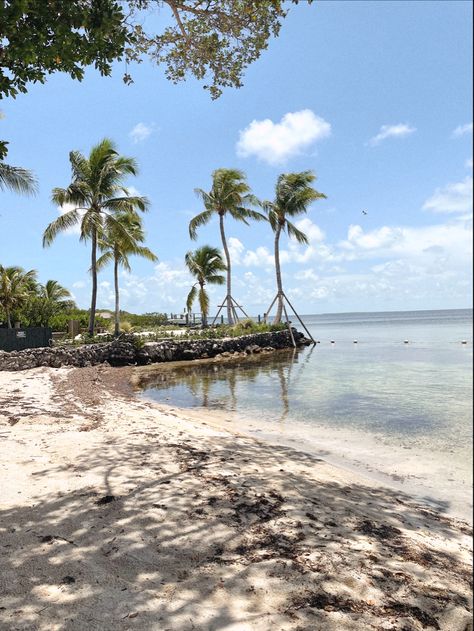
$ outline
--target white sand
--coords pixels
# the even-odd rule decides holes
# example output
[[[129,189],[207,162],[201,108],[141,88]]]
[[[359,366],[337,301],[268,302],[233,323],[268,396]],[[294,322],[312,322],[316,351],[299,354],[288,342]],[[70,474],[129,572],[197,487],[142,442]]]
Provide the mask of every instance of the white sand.
[[[131,370],[97,367],[82,369],[39,369],[18,373],[0,372],[0,471],[2,479],[0,533],[0,629],[34,631],[83,630],[224,631],[334,631],[354,629],[439,629],[450,631],[470,629],[471,587],[470,583],[471,535],[466,525],[421,508],[408,497],[288,447],[276,447],[206,425],[206,418],[190,420],[187,413],[136,400],[126,384]]]

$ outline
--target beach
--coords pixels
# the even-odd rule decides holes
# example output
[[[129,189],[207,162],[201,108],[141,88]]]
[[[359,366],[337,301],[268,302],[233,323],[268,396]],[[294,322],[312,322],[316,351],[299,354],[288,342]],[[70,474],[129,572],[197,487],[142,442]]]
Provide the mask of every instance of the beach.
[[[453,631],[471,629],[471,529],[465,522],[441,515],[402,493],[287,446],[278,446],[217,427],[213,418],[138,398],[130,385],[134,369],[98,366],[87,368],[40,368],[14,373],[0,372],[1,530],[0,628],[38,630],[113,630],[118,629],[228,631],[379,629],[439,629]]]

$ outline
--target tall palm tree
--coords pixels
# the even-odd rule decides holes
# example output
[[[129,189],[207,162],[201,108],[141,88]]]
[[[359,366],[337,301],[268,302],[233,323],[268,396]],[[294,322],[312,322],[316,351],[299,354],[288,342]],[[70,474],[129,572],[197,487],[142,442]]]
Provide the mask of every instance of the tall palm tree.
[[[0,265],[0,304],[6,315],[8,328],[12,328],[12,321],[11,319],[13,311],[22,307],[28,299],[31,294],[36,283],[36,270],[25,271],[23,268],[17,266],[7,267]]]
[[[206,284],[224,285],[226,278],[218,273],[228,270],[227,269],[219,249],[206,245],[192,251],[188,251],[185,256],[185,262],[190,273],[196,278],[196,282],[192,287],[188,295],[186,304],[188,311],[191,311],[195,299],[198,298],[202,316],[202,325],[207,327],[207,321],[209,310],[209,297],[205,289]],[[199,286],[199,291],[196,287]]]
[[[262,207],[267,211],[270,224],[274,232],[274,251],[277,287],[277,310],[274,322],[278,324],[281,320],[283,308],[283,291],[280,262],[279,243],[281,233],[286,231],[289,237],[293,237],[300,243],[304,244],[308,243],[308,237],[288,219],[306,213],[310,204],[317,199],[326,198],[324,194],[319,192],[310,185],[317,179],[313,171],[303,171],[305,172],[281,174],[277,181],[274,202],[262,202]]]
[[[197,229],[209,222],[214,215],[218,215],[221,238],[226,260],[227,276],[227,294],[226,298],[227,310],[227,318],[229,325],[234,322],[232,301],[231,272],[231,262],[224,229],[224,219],[228,213],[234,219],[248,225],[248,220],[265,220],[266,216],[248,207],[258,205],[257,199],[250,193],[250,188],[246,181],[245,173],[236,169],[221,169],[214,170],[212,177],[213,181],[211,191],[207,192],[199,188],[194,190],[203,202],[205,210],[191,220],[189,226],[189,232],[191,239],[195,240],[197,236]]]
[[[121,211],[115,215],[116,223],[110,225],[109,230],[99,237],[98,244],[102,254],[96,263],[98,272],[109,263],[113,263],[114,273],[115,307],[115,318],[114,333],[116,337],[120,334],[120,312],[119,279],[118,272],[120,266],[131,272],[129,257],[133,255],[142,257],[153,262],[158,260],[157,256],[148,248],[141,245],[144,241],[145,235],[140,216],[136,213],[131,205],[129,210]],[[123,228],[128,236],[124,238]],[[117,231],[117,225],[121,227]]]
[[[122,183],[127,175],[137,175],[138,171],[136,162],[133,158],[120,156],[111,140],[106,138],[93,147],[88,158],[76,150],[69,153],[72,172],[72,181],[67,188],[54,188],[52,194],[52,200],[57,206],[74,205],[73,209],[65,212],[47,227],[43,236],[43,246],[49,246],[59,233],[80,224],[80,240],[91,240],[91,261],[92,289],[89,322],[89,335],[94,334],[97,293],[97,251],[99,235],[103,232],[108,233],[113,227],[125,241],[128,237],[127,231],[114,216],[118,213],[132,209],[146,211],[149,203],[145,197],[131,195]]]

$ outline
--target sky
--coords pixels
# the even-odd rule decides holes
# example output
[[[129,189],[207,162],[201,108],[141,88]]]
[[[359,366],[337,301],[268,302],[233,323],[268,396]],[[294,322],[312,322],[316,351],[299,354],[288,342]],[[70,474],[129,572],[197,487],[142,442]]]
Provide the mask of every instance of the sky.
[[[306,247],[281,238],[284,289],[300,313],[466,308],[472,306],[472,7],[471,1],[392,1],[303,2],[291,8],[280,34],[246,72],[242,89],[229,89],[215,102],[195,79],[176,86],[166,80],[161,69],[149,62],[127,68],[135,82],[129,87],[122,82],[124,64],[118,63],[111,78],[104,78],[90,68],[81,84],[60,74],[51,76],[45,85],[31,85],[27,94],[0,102],[0,137],[9,141],[8,163],[33,169],[40,183],[40,193],[31,199],[4,192],[0,194],[0,263],[37,269],[41,282],[54,278],[70,290],[79,306],[86,308],[90,302],[89,249],[74,232],[62,235],[47,250],[42,247],[42,231],[61,211],[49,201],[52,187],[66,187],[71,180],[69,150],[86,152],[105,136],[114,140],[121,154],[136,157],[141,171],[127,183],[133,190],[148,197],[152,207],[144,218],[148,246],[159,256],[158,264],[134,258],[131,273],[120,273],[122,308],[135,312],[182,312],[192,281],[184,266],[184,253],[202,244],[221,245],[216,221],[200,229],[197,242],[189,241],[188,220],[203,209],[194,188],[210,189],[212,170],[225,166],[243,170],[253,191],[260,199],[272,199],[278,174],[312,169],[317,176],[316,188],[328,197],[315,203],[296,223],[311,239]],[[229,219],[225,225],[233,261],[233,294],[252,315],[265,313],[276,291],[273,258],[273,237],[269,224],[242,225]],[[98,307],[113,308],[112,270],[100,273]],[[210,287],[212,313],[224,296],[223,288]]]

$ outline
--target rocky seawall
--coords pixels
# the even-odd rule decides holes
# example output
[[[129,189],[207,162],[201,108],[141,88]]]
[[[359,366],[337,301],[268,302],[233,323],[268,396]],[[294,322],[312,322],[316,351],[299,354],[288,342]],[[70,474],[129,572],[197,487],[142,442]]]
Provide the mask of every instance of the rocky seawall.
[[[155,363],[210,358],[218,356],[228,357],[236,353],[244,353],[249,354],[261,351],[262,349],[271,350],[293,347],[288,330],[274,332],[260,333],[231,338],[196,340],[175,340],[169,339],[157,342],[148,342],[141,346],[133,336],[124,336],[109,343],[84,345],[76,347],[48,347],[9,352],[0,351],[0,371],[13,371],[24,370],[42,366],[58,368],[64,366],[82,367],[106,363],[113,366],[136,365],[144,365]],[[302,346],[309,343],[303,334],[293,329],[294,338],[297,345]]]

